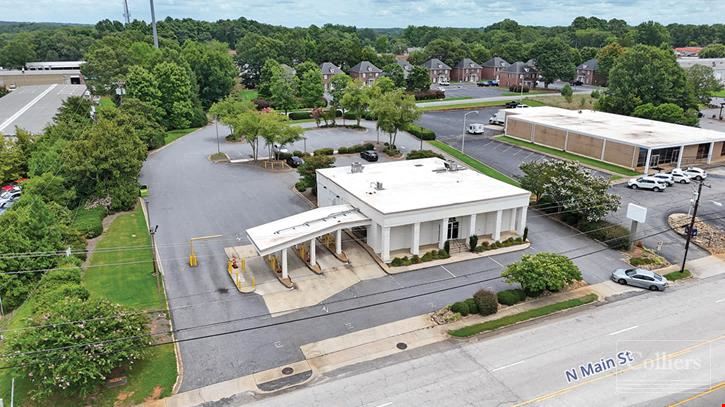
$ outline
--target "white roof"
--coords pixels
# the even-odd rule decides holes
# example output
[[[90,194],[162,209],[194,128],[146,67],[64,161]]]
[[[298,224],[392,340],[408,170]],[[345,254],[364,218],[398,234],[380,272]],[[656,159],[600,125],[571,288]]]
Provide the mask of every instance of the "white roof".
[[[428,159],[407,160],[365,165],[362,172],[352,173],[350,166],[329,168],[317,170],[318,177],[323,176],[381,213],[385,214],[460,204],[516,196],[528,197],[530,192],[495,179],[464,167],[457,171],[447,171],[444,166],[445,161],[438,158],[426,158]],[[374,185],[378,182],[382,183],[382,190],[377,190]]]
[[[260,255],[266,255],[339,229],[366,225],[370,223],[370,219],[365,216],[352,206],[342,205],[329,206],[317,208],[245,230],[247,235]]]
[[[574,132],[625,144],[648,148],[661,148],[721,141],[725,141],[725,133],[717,131],[615,114],[589,110],[570,110],[546,106],[521,109],[506,109],[507,116],[523,121]]]

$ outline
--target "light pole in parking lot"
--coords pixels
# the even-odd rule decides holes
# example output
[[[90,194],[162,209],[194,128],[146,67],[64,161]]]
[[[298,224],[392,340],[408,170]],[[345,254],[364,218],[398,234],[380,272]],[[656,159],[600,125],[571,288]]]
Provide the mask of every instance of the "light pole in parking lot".
[[[711,189],[711,186],[704,183],[704,180],[699,182],[698,188],[695,199],[693,204],[693,208],[692,217],[689,226],[687,226],[685,231],[687,235],[684,254],[681,268],[680,273],[684,272],[691,239],[696,232],[694,227],[700,200],[703,185]]]
[[[480,112],[478,111],[472,111],[464,114],[463,127],[462,140],[461,151],[464,152],[465,144],[466,124],[466,119],[469,114],[473,114],[473,113],[477,114]]]
[[[218,127],[218,116],[215,116],[215,120],[216,138],[218,150],[218,154],[220,154],[220,145]]]

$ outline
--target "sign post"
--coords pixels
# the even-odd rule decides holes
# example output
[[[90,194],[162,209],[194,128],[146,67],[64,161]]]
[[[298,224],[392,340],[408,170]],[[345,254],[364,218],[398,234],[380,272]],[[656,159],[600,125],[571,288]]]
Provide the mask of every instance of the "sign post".
[[[627,209],[626,217],[632,220],[630,231],[630,249],[635,240],[637,229],[639,223],[645,223],[646,219],[647,212],[647,208],[631,203],[629,203]]]

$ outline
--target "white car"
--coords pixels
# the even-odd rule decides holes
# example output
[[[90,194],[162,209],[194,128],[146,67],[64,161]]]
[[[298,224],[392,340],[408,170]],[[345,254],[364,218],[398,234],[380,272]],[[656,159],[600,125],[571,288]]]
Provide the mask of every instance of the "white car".
[[[691,182],[691,180],[690,176],[685,173],[680,169],[674,169],[668,173],[672,176],[674,181],[678,183],[685,184],[687,184]]]
[[[664,182],[655,178],[648,176],[639,177],[639,178],[628,180],[628,187],[632,189],[649,189],[658,192],[663,191],[667,188],[667,184]]]
[[[706,171],[700,168],[696,167],[687,167],[683,172],[691,178],[698,180],[702,180],[706,179],[708,175]]]
[[[8,191],[3,192],[0,196],[0,205],[4,205],[8,202],[14,201],[20,198],[22,191],[19,187],[14,187],[14,188]]]
[[[439,82],[439,85],[445,86],[449,86],[450,85],[449,81],[445,80],[443,80]]]
[[[655,173],[650,175],[650,177],[657,179],[665,183],[669,186],[670,186],[674,185],[675,181],[673,176],[672,174],[664,173]]]
[[[484,134],[484,125],[480,123],[473,123],[469,124],[467,129],[467,133],[472,134]]]

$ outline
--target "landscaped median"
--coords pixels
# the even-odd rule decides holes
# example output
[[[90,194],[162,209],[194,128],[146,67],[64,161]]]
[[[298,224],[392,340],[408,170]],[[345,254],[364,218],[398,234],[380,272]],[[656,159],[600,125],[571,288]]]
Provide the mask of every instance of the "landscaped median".
[[[515,180],[507,176],[495,169],[489,166],[442,142],[435,140],[431,141],[428,141],[430,144],[464,163],[474,169],[488,176],[515,186],[519,186],[519,183]]]
[[[598,160],[578,155],[553,148],[533,143],[504,135],[494,137],[499,141],[552,156],[567,160],[579,162],[585,166],[626,177],[637,176],[640,174],[630,169]]]
[[[469,337],[480,333],[494,330],[528,320],[544,316],[575,307],[591,303],[597,300],[598,296],[592,293],[584,296],[551,304],[492,320],[472,325],[449,331],[449,335],[457,337]]]

